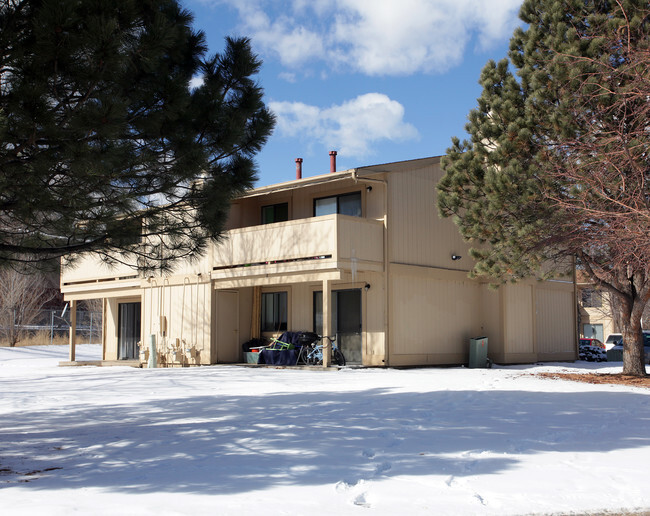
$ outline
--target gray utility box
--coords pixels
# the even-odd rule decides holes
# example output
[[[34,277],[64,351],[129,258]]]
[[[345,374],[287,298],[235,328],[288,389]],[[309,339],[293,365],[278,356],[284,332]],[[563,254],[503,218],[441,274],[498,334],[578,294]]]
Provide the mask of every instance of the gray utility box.
[[[469,359],[469,368],[487,368],[490,364],[487,357],[488,347],[488,338],[485,337],[470,338]]]
[[[623,360],[623,350],[621,349],[609,349],[606,353],[608,362],[622,362]]]

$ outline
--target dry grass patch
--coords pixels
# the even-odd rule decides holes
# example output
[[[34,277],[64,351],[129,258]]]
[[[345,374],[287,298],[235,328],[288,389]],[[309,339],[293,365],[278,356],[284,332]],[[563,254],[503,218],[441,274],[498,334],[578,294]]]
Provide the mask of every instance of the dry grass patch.
[[[578,373],[540,373],[536,375],[546,378],[581,382],[595,384],[618,384],[639,387],[650,388],[650,376],[640,377],[625,375],[618,373],[609,374],[605,373],[588,373],[584,374]]]

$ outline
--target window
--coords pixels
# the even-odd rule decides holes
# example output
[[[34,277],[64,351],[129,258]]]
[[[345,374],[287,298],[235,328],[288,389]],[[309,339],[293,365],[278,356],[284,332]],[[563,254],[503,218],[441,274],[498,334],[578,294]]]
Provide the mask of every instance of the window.
[[[603,324],[583,324],[583,332],[584,338],[591,338],[599,340],[601,342],[603,342],[603,330],[604,332]]]
[[[262,224],[267,224],[271,223],[287,221],[288,219],[288,203],[280,203],[278,204],[270,205],[262,207]]]
[[[318,216],[334,214],[340,214],[361,217],[361,192],[353,192],[355,193],[345,194],[317,199],[314,200],[314,216]]]
[[[278,332],[287,330],[287,292],[275,292],[271,293],[262,293],[261,322],[261,332]]]
[[[582,303],[584,307],[598,308],[602,308],[602,293],[599,291],[591,289],[582,289]]]

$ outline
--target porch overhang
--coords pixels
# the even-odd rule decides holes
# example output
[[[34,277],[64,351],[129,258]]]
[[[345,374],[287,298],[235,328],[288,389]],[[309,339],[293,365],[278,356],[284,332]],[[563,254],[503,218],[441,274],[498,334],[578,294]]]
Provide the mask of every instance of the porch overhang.
[[[99,298],[112,298],[133,296],[139,292],[143,281],[139,277],[127,280],[93,280],[85,282],[65,283],[61,284],[61,291],[66,301],[79,300],[83,300]]]

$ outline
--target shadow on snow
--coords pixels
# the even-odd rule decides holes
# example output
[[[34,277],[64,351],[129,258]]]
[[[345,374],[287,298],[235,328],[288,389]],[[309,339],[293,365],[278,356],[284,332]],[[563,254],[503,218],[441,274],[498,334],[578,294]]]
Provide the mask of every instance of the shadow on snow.
[[[437,391],[425,393],[398,393],[380,388],[359,392],[303,392],[257,396],[206,395],[160,401],[86,407],[77,406],[41,411],[28,409],[3,416],[0,431],[0,489],[21,482],[25,489],[94,487],[131,492],[200,492],[206,494],[245,492],[278,485],[323,485],[400,475],[431,475],[458,476],[492,474],[518,465],[518,455],[546,452],[603,452],[649,445],[650,397],[639,393],[611,392],[554,393],[521,391]]]

